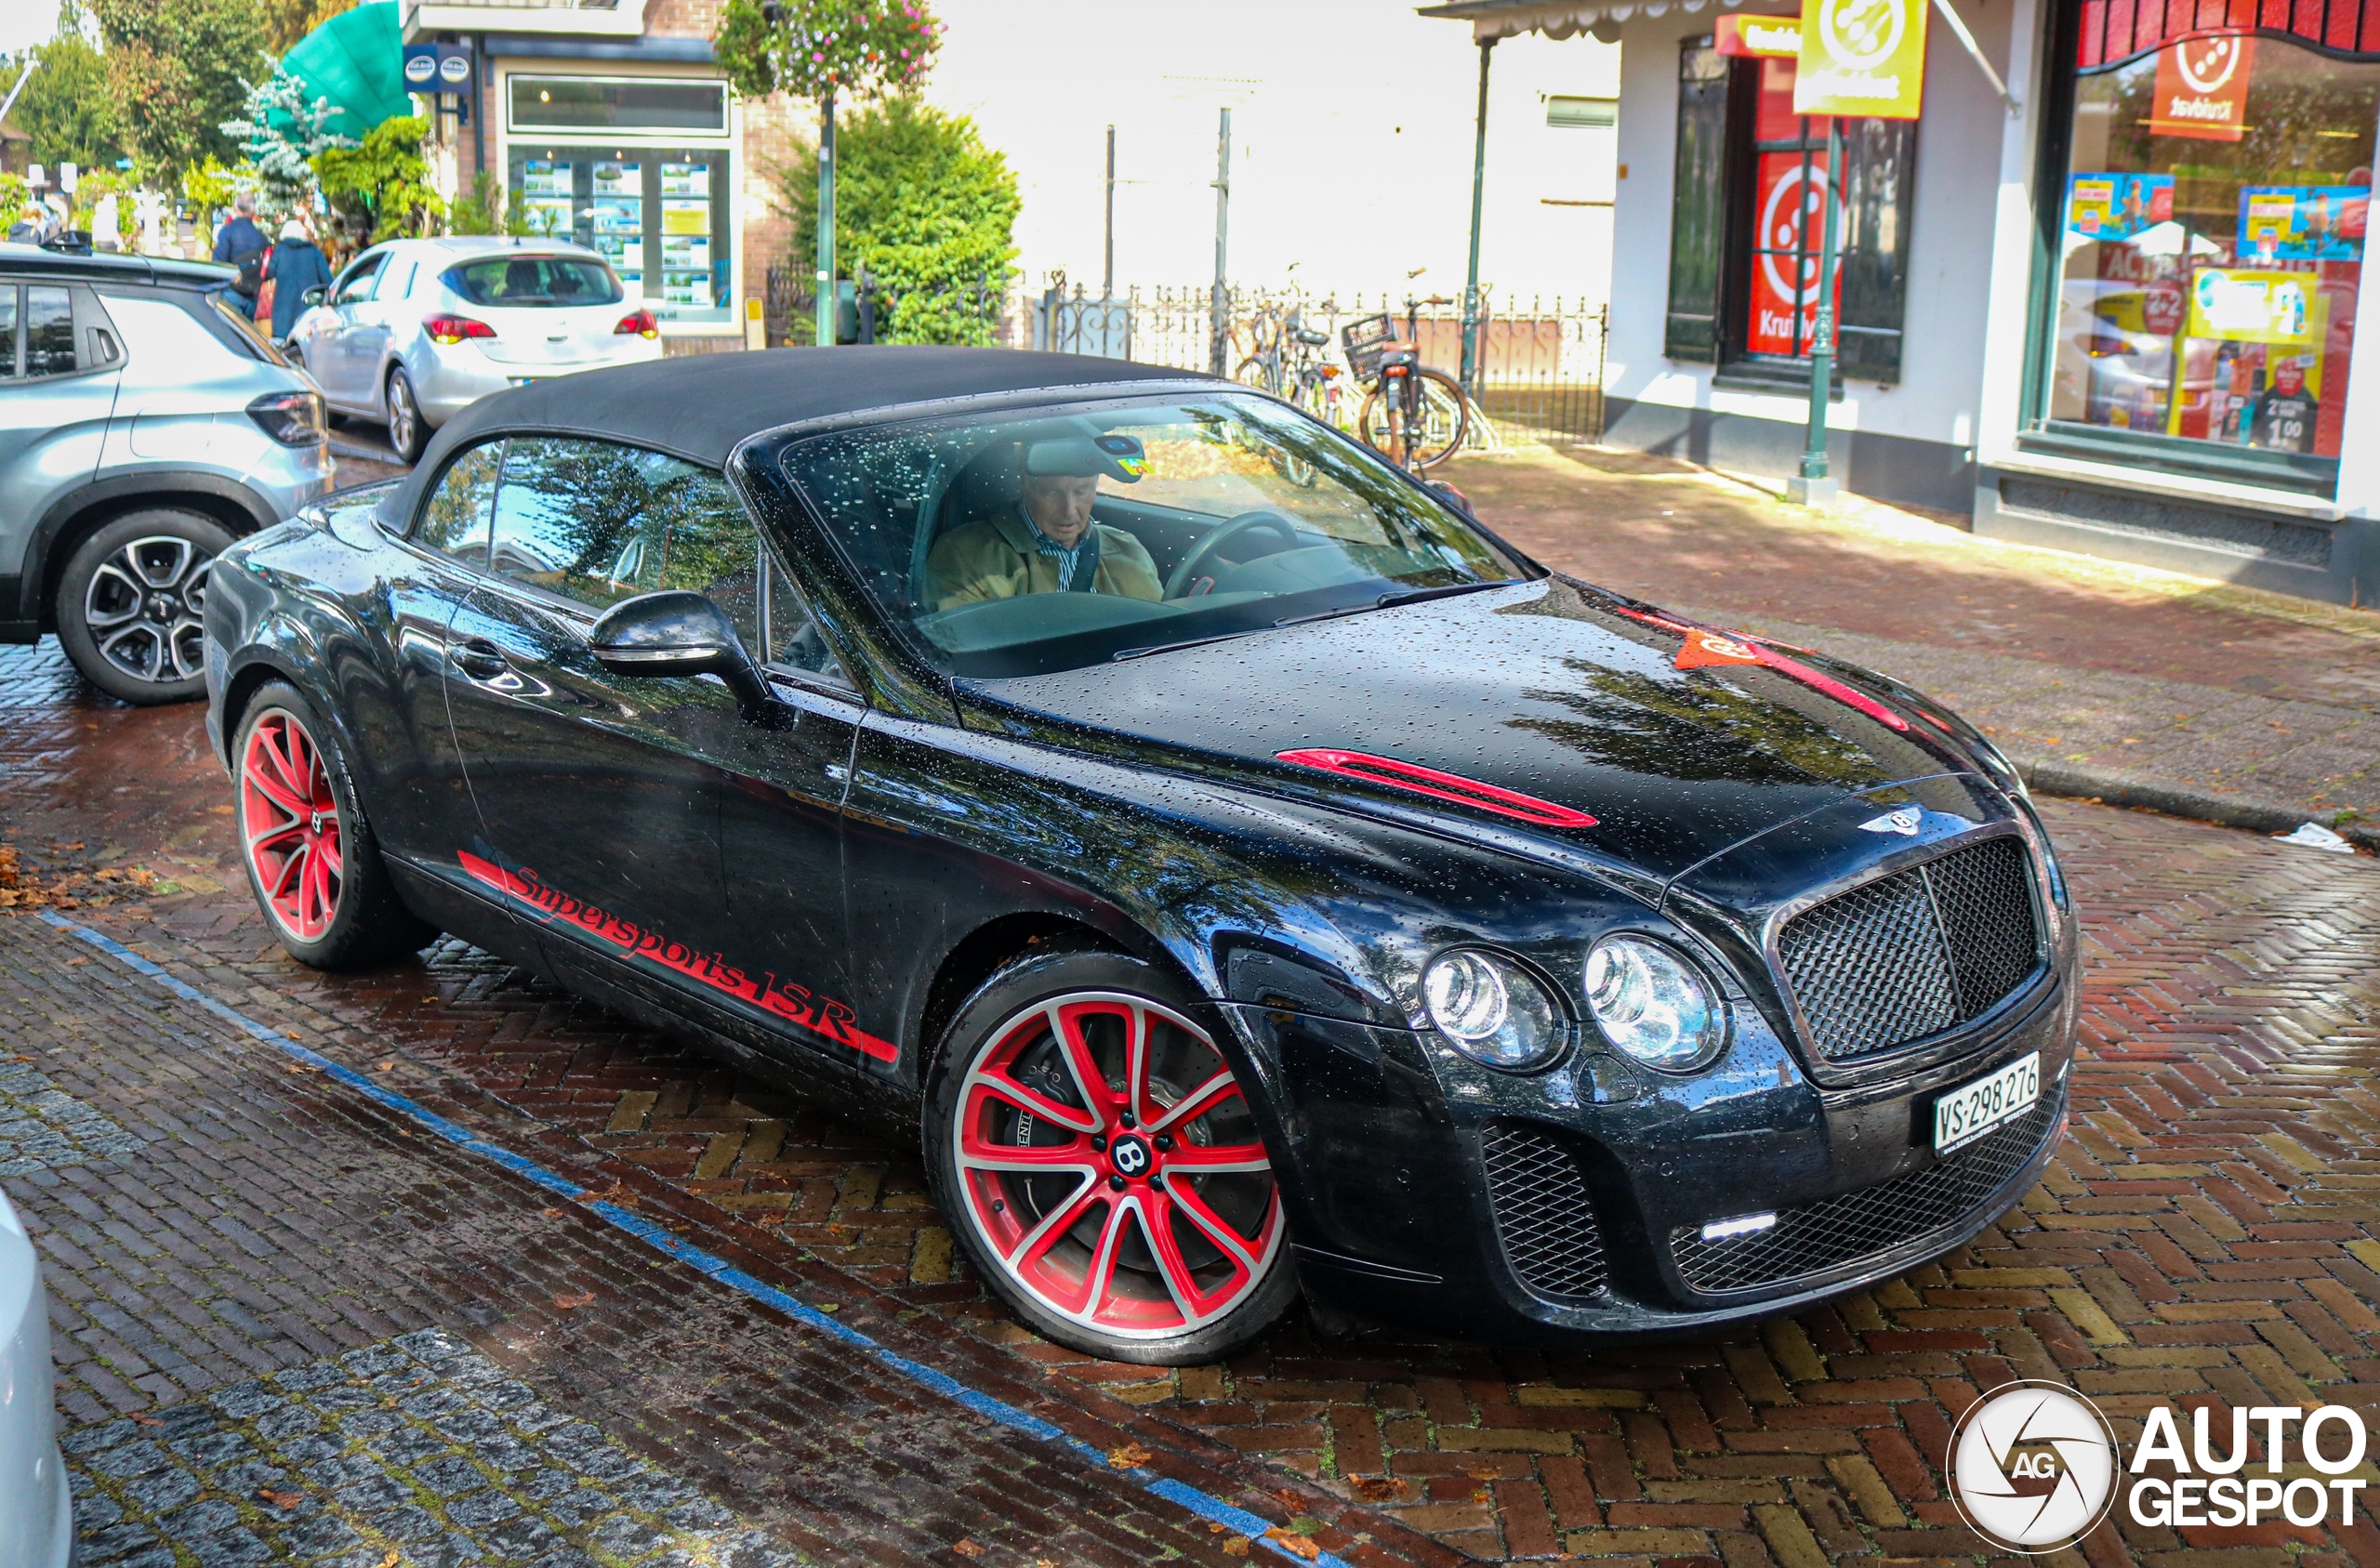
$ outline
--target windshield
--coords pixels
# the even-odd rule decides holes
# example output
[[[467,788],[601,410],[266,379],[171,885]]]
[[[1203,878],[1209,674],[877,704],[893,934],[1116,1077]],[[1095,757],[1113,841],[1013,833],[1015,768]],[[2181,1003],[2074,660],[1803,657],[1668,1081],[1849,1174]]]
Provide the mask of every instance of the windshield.
[[[1271,628],[1289,619],[1369,609],[1408,595],[1521,581],[1527,566],[1362,447],[1268,399],[1222,392],[1209,400],[1105,404],[834,434],[794,444],[780,455],[783,473],[815,507],[881,612],[932,664],[948,674],[986,678],[1045,673]]]
[[[607,265],[600,260],[533,256],[498,256],[455,265],[441,274],[441,282],[470,304],[489,308],[536,308],[597,306],[618,303],[623,297],[620,284]]]

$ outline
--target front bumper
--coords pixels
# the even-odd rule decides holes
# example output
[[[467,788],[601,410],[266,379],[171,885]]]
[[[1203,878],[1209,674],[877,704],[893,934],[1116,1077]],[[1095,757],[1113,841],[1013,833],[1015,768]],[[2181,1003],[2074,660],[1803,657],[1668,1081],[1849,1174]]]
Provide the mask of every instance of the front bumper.
[[[1847,1092],[1811,1085],[1790,1051],[1746,1008],[1728,1056],[1711,1080],[1659,1083],[1607,1056],[1591,1053],[1537,1077],[1518,1078],[1430,1057],[1434,1037],[1242,1008],[1231,1008],[1253,1056],[1277,1068],[1291,1178],[1284,1183],[1304,1285],[1363,1316],[1501,1342],[1670,1337],[1780,1314],[1888,1279],[1964,1244],[2017,1202],[2049,1162],[2064,1128],[2077,1008],[2070,962],[2051,968],[1955,1058],[1898,1080]],[[2042,1096],[2032,1112],[1943,1158],[1930,1148],[1933,1100],[2032,1051],[2042,1056]],[[1753,1213],[1777,1216],[1772,1229],[1710,1245],[1699,1241],[1704,1223]]]

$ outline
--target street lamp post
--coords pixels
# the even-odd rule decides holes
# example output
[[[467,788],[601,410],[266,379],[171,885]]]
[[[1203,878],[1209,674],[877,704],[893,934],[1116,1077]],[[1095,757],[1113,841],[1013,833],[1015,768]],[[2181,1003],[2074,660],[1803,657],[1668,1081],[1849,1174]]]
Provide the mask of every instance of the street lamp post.
[[[1465,397],[1475,397],[1478,364],[1478,331],[1480,323],[1479,264],[1483,214],[1485,154],[1488,118],[1490,57],[1497,39],[1489,36],[1480,42],[1473,195],[1466,283],[1463,296],[1460,382]]]
[[[818,155],[818,191],[816,241],[815,343],[819,346],[834,346],[838,342],[835,239],[835,178],[836,105],[834,89],[828,88],[821,97],[821,127]]]
[[[1220,376],[1227,372],[1229,332],[1227,274],[1228,203],[1230,181],[1231,110],[1226,106],[1221,110],[1219,130],[1214,273],[1210,303],[1210,372]]]
[[[1831,393],[1837,334],[1835,275],[1838,257],[1838,224],[1843,157],[1840,116],[1829,116],[1826,188],[1822,199],[1822,244],[1811,354],[1807,434],[1798,475],[1788,481],[1787,500],[1821,509],[1832,507],[1839,496],[1839,481],[1831,475],[1827,446],[1828,406]]]

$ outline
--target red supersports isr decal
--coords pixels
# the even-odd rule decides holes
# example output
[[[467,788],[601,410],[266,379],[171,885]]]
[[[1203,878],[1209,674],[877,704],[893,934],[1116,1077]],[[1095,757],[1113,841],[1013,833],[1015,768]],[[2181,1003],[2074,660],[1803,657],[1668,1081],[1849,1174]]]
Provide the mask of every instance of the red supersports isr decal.
[[[815,995],[806,988],[768,975],[756,978],[725,963],[721,953],[703,953],[543,884],[533,870],[510,870],[467,851],[458,851],[459,863],[469,876],[527,906],[543,920],[571,924],[621,949],[628,956],[683,974],[759,1011],[886,1062],[897,1061],[899,1048],[857,1027],[855,1011],[847,1003]]]
[[[1712,665],[1752,665],[1778,671],[1896,730],[1908,731],[1908,721],[1868,696],[1766,645],[1646,612],[1620,607],[1618,613],[1638,622],[1681,635],[1684,640],[1673,667],[1684,670]]]

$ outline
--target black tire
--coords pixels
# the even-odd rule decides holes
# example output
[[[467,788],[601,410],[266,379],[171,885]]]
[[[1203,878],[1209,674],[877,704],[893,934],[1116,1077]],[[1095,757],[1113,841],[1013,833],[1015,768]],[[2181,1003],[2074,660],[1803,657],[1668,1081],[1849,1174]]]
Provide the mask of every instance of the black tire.
[[[242,839],[242,861],[264,919],[286,953],[308,967],[329,970],[366,968],[420,950],[440,933],[403,905],[386,869],[332,731],[294,686],[273,679],[255,692],[242,717],[232,748],[234,820]]]
[[[1424,427],[1415,442],[1411,469],[1419,473],[1442,463],[1461,450],[1468,434],[1469,404],[1455,379],[1442,372],[1423,367],[1414,372],[1423,392]],[[1390,419],[1382,395],[1384,382],[1377,383],[1365,399],[1356,420],[1361,439],[1395,462],[1403,463],[1402,443]]]
[[[388,440],[399,461],[408,465],[417,461],[430,433],[406,371],[400,365],[391,370],[385,384]]]
[[[109,695],[138,706],[190,700],[204,695],[203,620],[205,584],[215,558],[233,541],[231,534],[208,516],[178,508],[157,507],[126,514],[101,526],[72,552],[59,582],[53,611],[61,646],[83,677]]]
[[[1140,960],[1103,952],[1034,955],[1011,964],[978,989],[954,1018],[928,1079],[921,1123],[929,1184],[969,1262],[1027,1326],[1055,1342],[1112,1361],[1161,1365],[1202,1364],[1228,1355],[1270,1328],[1298,1294],[1279,1195],[1254,1119],[1228,1061],[1196,1020],[1198,1001],[1173,977]],[[1064,1018],[1081,1054],[1062,1046],[1050,1017]],[[1139,1091],[1124,1082],[1134,1060],[1143,1065]],[[1068,1062],[1086,1056],[1098,1087]],[[1138,1019],[1142,1049],[1128,1048]]]

